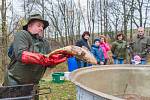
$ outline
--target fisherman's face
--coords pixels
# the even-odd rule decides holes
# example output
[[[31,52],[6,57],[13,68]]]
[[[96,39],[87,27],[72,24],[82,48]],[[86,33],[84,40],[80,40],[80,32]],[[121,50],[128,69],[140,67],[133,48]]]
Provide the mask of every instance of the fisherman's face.
[[[144,34],[144,28],[140,27],[139,29],[138,27],[138,34],[139,36],[143,36]]]
[[[36,20],[32,22],[28,25],[28,31],[32,33],[30,34],[36,34],[42,37],[43,37],[43,35],[44,25],[42,21]]]

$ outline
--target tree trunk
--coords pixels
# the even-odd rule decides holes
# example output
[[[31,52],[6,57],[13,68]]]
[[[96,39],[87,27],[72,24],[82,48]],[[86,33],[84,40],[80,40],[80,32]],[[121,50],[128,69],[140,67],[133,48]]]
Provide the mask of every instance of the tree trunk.
[[[94,7],[95,3],[93,2],[96,0],[92,0],[92,6],[91,4],[92,8],[91,6],[92,14],[92,43],[94,40],[94,28],[95,26],[94,27],[95,23],[95,16],[94,18],[95,14],[95,10]]]
[[[134,0],[132,0],[131,13],[131,20],[130,18],[131,22],[130,25],[131,23],[130,30],[130,40],[132,40],[133,34],[133,30],[132,32],[133,28],[133,19],[134,7],[133,9]]]
[[[124,33],[126,37],[127,35],[127,15],[126,4],[126,0],[123,0],[123,4],[124,16]]]
[[[2,8],[1,12],[2,24],[2,67],[1,65],[2,72],[5,72],[6,71],[7,61],[7,39],[8,41],[7,36],[7,32],[6,19],[6,0],[2,0]],[[1,73],[0,77],[1,75],[0,80],[2,83],[3,79],[3,74],[5,73]]]
[[[102,15],[103,17],[102,10],[102,1],[100,0],[100,13],[101,11],[100,15],[100,19],[101,23],[100,21],[101,25],[101,34],[103,34],[103,20]]]

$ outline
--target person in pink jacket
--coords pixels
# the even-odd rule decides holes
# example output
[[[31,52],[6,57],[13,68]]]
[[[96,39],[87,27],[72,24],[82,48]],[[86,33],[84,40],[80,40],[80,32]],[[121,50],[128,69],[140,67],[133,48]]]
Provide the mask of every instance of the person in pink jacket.
[[[103,35],[101,35],[100,38],[101,39],[100,46],[102,48],[104,55],[105,60],[104,65],[106,65],[108,60],[108,53],[107,53],[110,49],[110,45],[108,44],[105,36]]]

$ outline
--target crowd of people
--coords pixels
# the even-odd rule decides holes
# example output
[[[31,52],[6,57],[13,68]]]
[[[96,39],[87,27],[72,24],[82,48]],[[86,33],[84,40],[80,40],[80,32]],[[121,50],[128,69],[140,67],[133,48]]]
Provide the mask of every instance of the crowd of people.
[[[94,39],[94,43],[90,46],[89,44],[90,34],[88,31],[85,31],[82,35],[82,39],[76,42],[76,46],[79,46],[85,48],[91,52],[95,57],[97,61],[97,64],[102,65],[110,64],[108,62],[109,60],[113,60],[113,64],[147,64],[147,56],[150,51],[150,37],[144,35],[144,29],[143,27],[139,27],[137,30],[137,34],[131,42],[127,42],[127,40],[126,36],[122,33],[121,32],[116,34],[115,41],[111,42],[113,43],[108,43],[107,40],[106,36],[102,35],[99,36]],[[91,65],[87,63],[78,59],[77,60],[78,68],[90,66],[88,65]],[[107,52],[111,52],[112,55],[111,55]]]

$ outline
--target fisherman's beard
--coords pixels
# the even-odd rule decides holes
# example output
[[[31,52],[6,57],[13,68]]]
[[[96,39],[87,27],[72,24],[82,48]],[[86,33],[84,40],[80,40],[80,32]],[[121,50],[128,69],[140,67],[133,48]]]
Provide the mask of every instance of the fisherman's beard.
[[[137,37],[139,38],[143,38],[145,36],[143,35],[139,35],[138,33]]]

